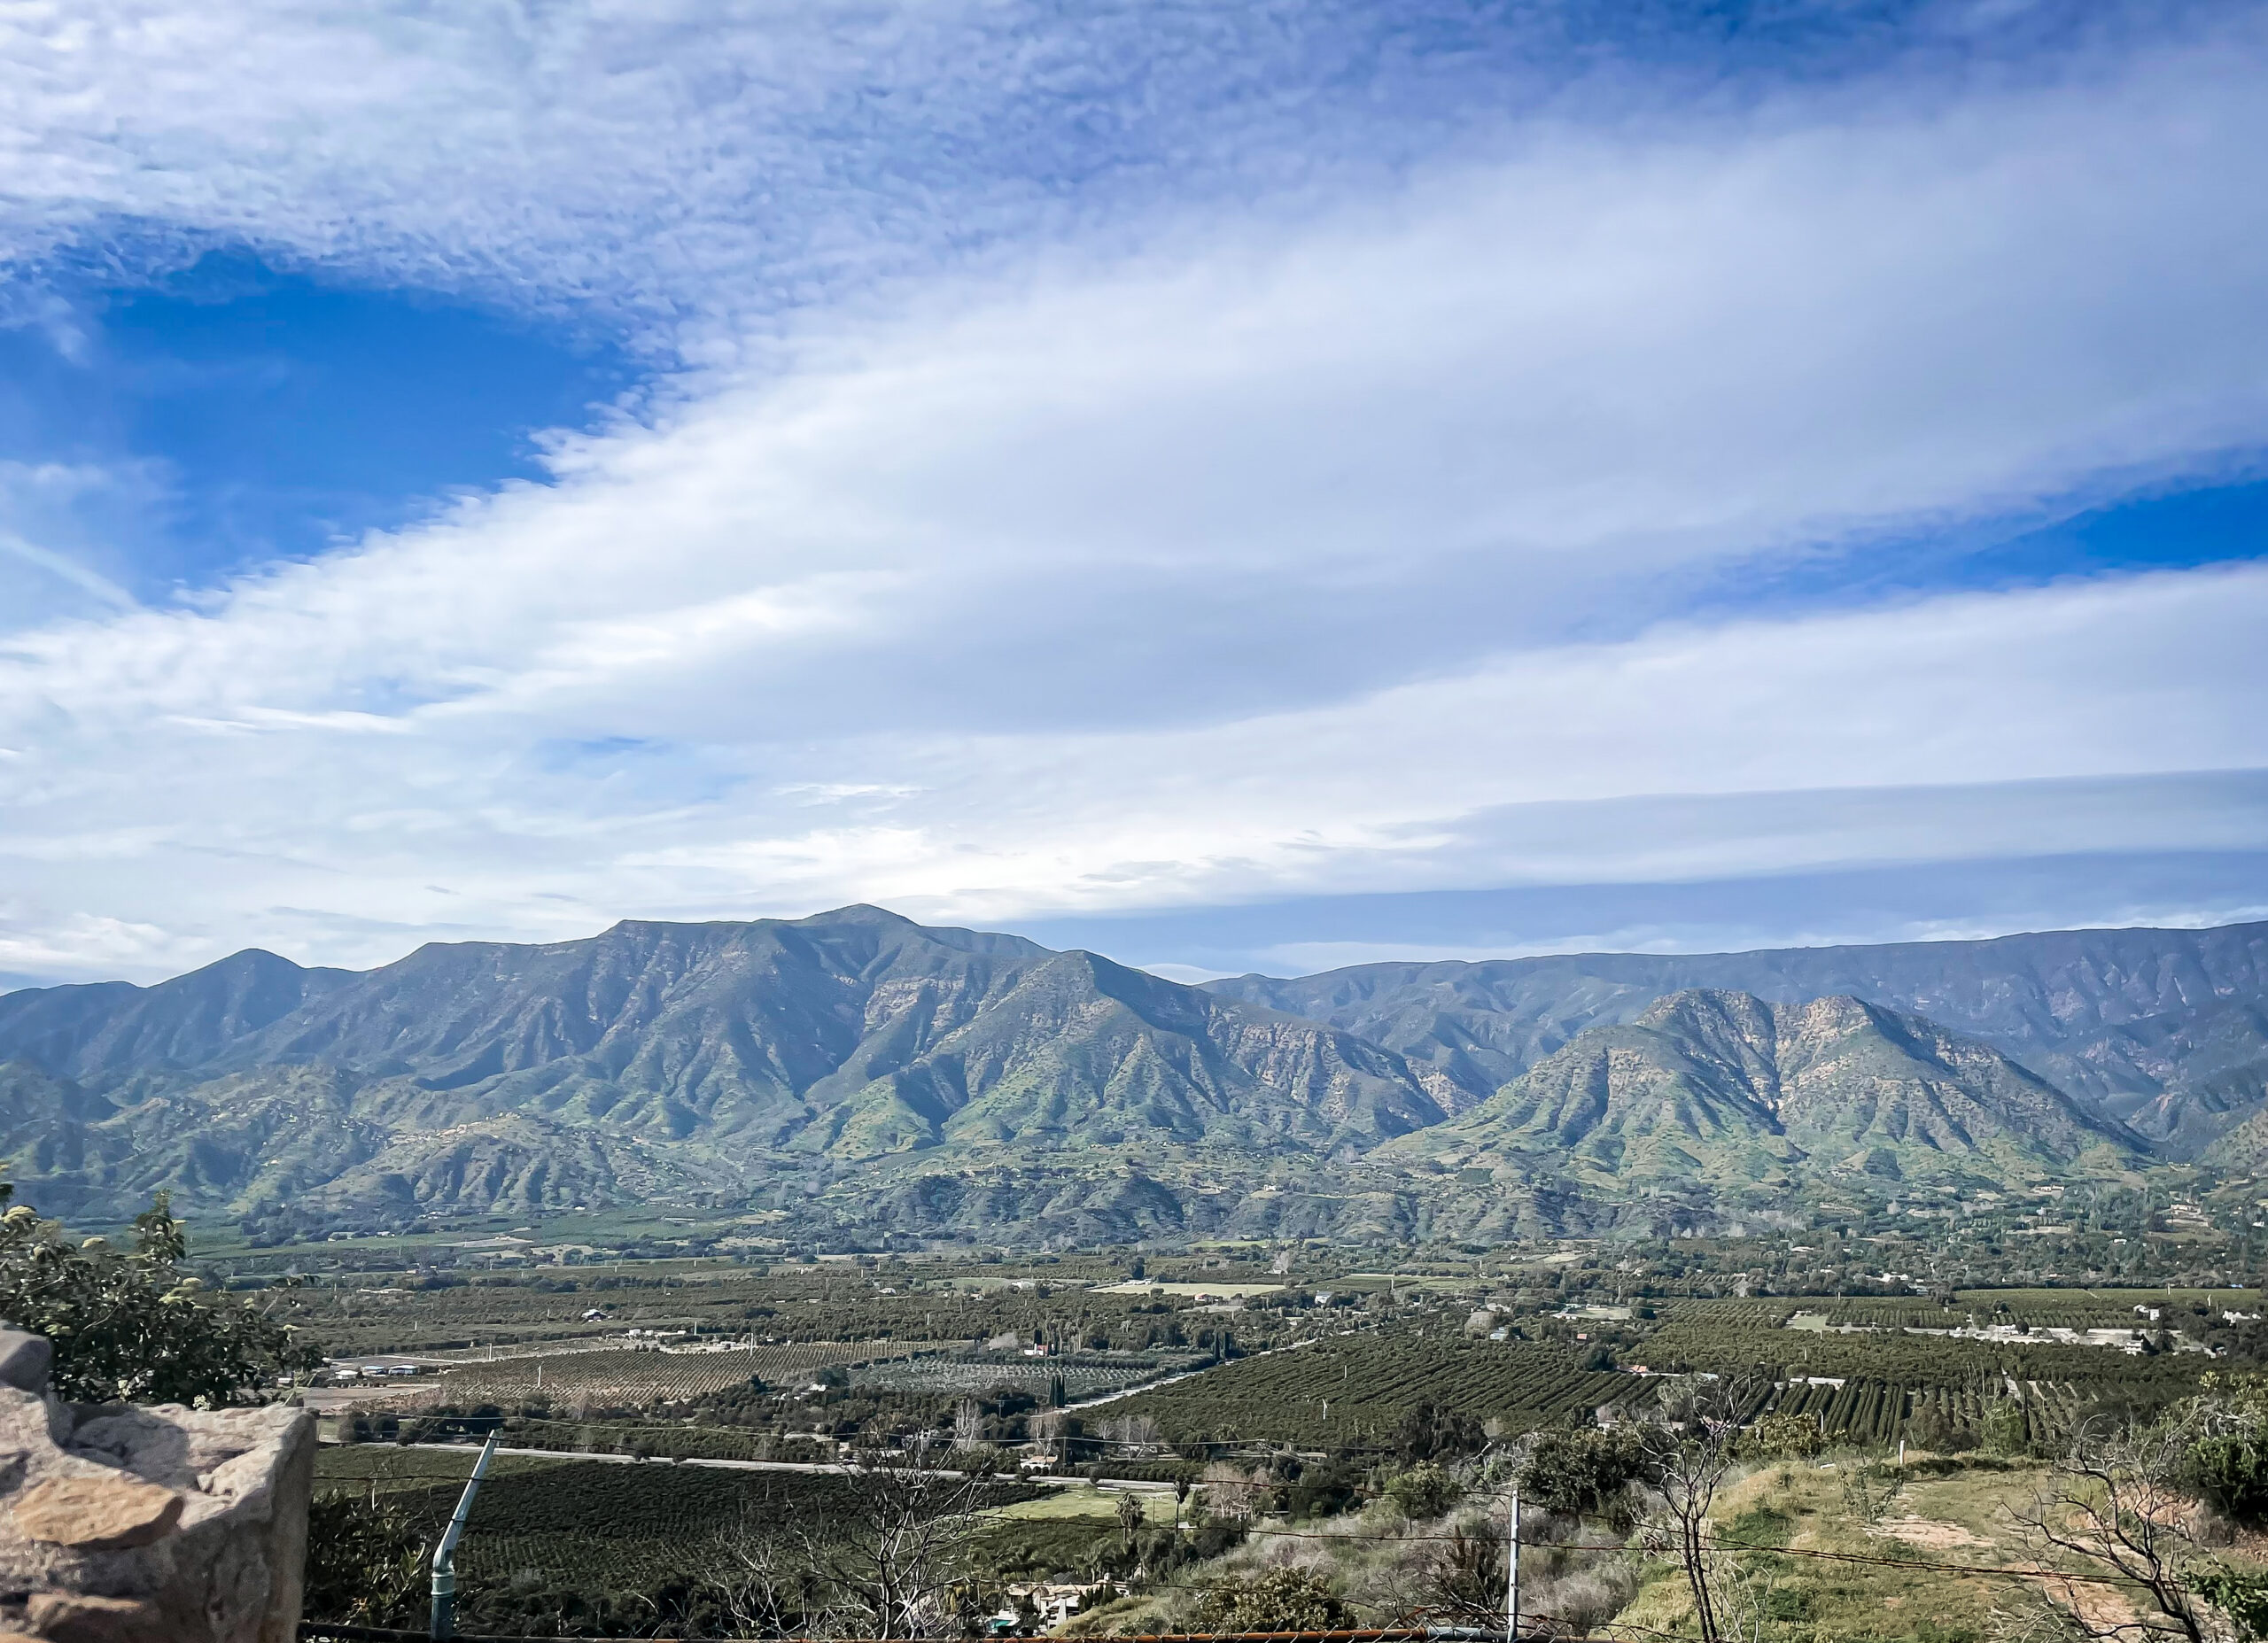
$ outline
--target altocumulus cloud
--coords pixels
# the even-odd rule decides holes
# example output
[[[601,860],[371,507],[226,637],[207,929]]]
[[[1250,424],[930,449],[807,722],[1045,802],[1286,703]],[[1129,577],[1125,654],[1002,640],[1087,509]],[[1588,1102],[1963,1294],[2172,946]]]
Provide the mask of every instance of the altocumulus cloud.
[[[666,27],[589,74],[612,22],[517,37],[381,14],[367,76],[342,76],[338,36],[255,9],[46,33],[12,143],[27,164],[9,229],[27,258],[108,231],[178,246],[237,236],[393,279],[460,282],[635,314],[680,368],[617,425],[555,442],[552,482],[466,499],[434,522],[156,608],[19,630],[0,644],[0,969],[35,974],[158,973],[252,941],[331,963],[382,960],[422,934],[575,935],[616,915],[728,916],[877,899],[919,915],[989,920],[1377,890],[1679,879],[2029,851],[2231,849],[2260,842],[2267,571],[2248,565],[1689,616],[1697,598],[1790,565],[1869,568],[1906,531],[2225,475],[2249,461],[2268,430],[2263,40],[2251,21],[1953,81],[1861,80],[1605,119],[1560,101],[1391,171],[1308,165],[1286,185],[1147,196],[1088,222],[1003,172],[970,186],[969,255],[936,252],[937,218],[859,129],[844,189],[747,110],[835,97],[742,43],[731,96],[684,116],[669,88],[703,71],[703,37]],[[827,48],[921,88],[936,27],[875,24]],[[768,163],[828,207],[792,214],[792,244],[752,247],[748,202]]]

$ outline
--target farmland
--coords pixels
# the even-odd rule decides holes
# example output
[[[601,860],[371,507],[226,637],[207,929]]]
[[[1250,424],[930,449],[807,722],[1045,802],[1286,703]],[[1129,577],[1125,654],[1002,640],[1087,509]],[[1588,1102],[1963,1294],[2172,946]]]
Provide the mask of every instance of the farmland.
[[[414,1380],[366,1386],[330,1430],[415,1443],[501,1426],[508,1444],[557,1455],[501,1460],[459,1565],[485,1631],[685,1636],[722,1624],[718,1580],[748,1534],[843,1511],[850,1479],[773,1467],[919,1450],[996,1465],[1151,1483],[1144,1534],[1172,1534],[1175,1483],[1197,1484],[1187,1511],[1228,1549],[1251,1523],[1373,1524],[1416,1455],[1477,1469],[1539,1429],[1643,1417],[1696,1376],[1741,1376],[1743,1419],[1780,1414],[1854,1465],[1907,1446],[1975,1473],[1961,1499],[1981,1513],[2091,1416],[2147,1415],[2196,1391],[2205,1373],[2264,1362],[2257,1289],[1868,1286],[1863,1293],[1728,1294],[1719,1267],[1746,1254],[1671,1246],[1531,1250],[1359,1273],[1314,1262],[1286,1275],[1231,1251],[1128,1275],[1132,1257],[988,1261],[895,1258],[870,1262],[505,1275],[424,1290],[406,1282],[292,1302],[345,1320],[365,1362],[396,1352],[430,1367]],[[1125,1552],[1115,1507],[1123,1490],[1059,1477],[1056,1493],[991,1521],[982,1539],[990,1579],[1076,1578]],[[433,1523],[453,1501],[470,1453],[369,1442],[324,1452],[325,1488],[380,1492]],[[1775,1505],[1837,1546],[1849,1541],[1799,1468]],[[1805,1603],[1861,1606],[1869,1577],[1809,1585]],[[1629,1601],[1637,1624],[1654,1624],[1675,1594],[1650,1585]],[[2055,1332],[2087,1330],[2112,1345],[2068,1345]]]
[[[796,1522],[824,1523],[853,1508],[858,1494],[851,1480],[835,1475],[504,1456],[494,1461],[457,1559],[467,1593],[496,1594],[492,1601],[517,1602],[524,1614],[600,1615],[625,1594],[686,1593],[731,1564],[734,1546],[759,1543]],[[406,1507],[431,1533],[447,1521],[471,1468],[472,1452],[360,1445],[326,1450],[318,1459],[318,1489],[366,1498],[373,1491]],[[1009,1481],[992,1489],[991,1499],[1001,1507],[1036,1498],[1031,1487]]]
[[[1067,1399],[1073,1401],[1129,1388],[1204,1361],[1193,1356],[1097,1358],[1075,1355],[1034,1359],[1007,1359],[986,1354],[929,1355],[864,1364],[850,1374],[851,1385],[896,1391],[967,1394],[1013,1387],[1037,1395],[1060,1382]]]
[[[788,1453],[778,1445],[949,1427],[995,1445],[1029,1441],[1036,1407],[1113,1394],[1108,1416],[1153,1421],[1156,1438],[1192,1456],[1258,1442],[1368,1450],[1425,1400],[1469,1416],[1501,1437],[1651,1400],[1660,1375],[1754,1372],[1780,1385],[1774,1407],[1823,1418],[1828,1430],[1891,1443],[1930,1408],[1952,1417],[1988,1396],[2023,1398],[2043,1412],[2159,1406],[2192,1388],[2217,1350],[2250,1353],[2258,1290],[2044,1287],[1745,1298],[1697,1292],[1721,1255],[1666,1247],[1648,1263],[1624,1257],[1611,1269],[1580,1247],[1542,1259],[1438,1263],[1417,1274],[1337,1272],[1317,1259],[1287,1277],[1234,1253],[1159,1263],[1136,1279],[1125,1257],[1041,1258],[1021,1264],[905,1259],[748,1267],[727,1262],[492,1276],[428,1289],[410,1283],[330,1285],[299,1304],[312,1329],[362,1351],[422,1352],[441,1372],[368,1394],[404,1411],[505,1411],[530,1444],[749,1459]],[[1102,1455],[1075,1418],[1051,1451],[1075,1461]],[[2112,1330],[2133,1352],[2057,1344],[2057,1329]],[[1490,1341],[1460,1327],[1479,1302],[1507,1338]]]
[[[1350,1335],[1246,1360],[1157,1391],[1138,1394],[1112,1406],[1117,1414],[1152,1417],[1169,1442],[1204,1445],[1259,1439],[1312,1446],[1372,1447],[1386,1442],[1410,1410],[1424,1399],[1496,1423],[1495,1430],[1512,1433],[1591,1412],[1646,1391],[1643,1383],[1626,1375],[1585,1369],[1571,1351],[1553,1345],[1467,1340],[1413,1333]]]
[[[1573,1331],[1552,1323],[1559,1339],[1474,1340],[1422,1325],[1362,1331],[1254,1358],[1116,1403],[1115,1410],[1154,1417],[1162,1438],[1183,1444],[1277,1441],[1309,1446],[1374,1447],[1422,1400],[1469,1414],[1503,1437],[1654,1399],[1662,1375],[1749,1373],[1776,1388],[1760,1407],[1820,1417],[1827,1432],[1886,1445],[1905,1437],[1909,1419],[1933,1404],[1953,1419],[1973,1421],[1984,1398],[2015,1398],[2048,1416],[2072,1417],[2092,1406],[2156,1407],[2188,1393],[2210,1360],[2197,1352],[2133,1354],[2101,1348],[1902,1332],[1922,1325],[1876,1323],[1852,1334],[1786,1329],[1794,1305],[1697,1300],[1672,1303],[1645,1323]],[[2030,1317],[2134,1316],[2124,1296],[2054,1308],[2048,1295],[2017,1293]],[[1946,1309],[1871,1304],[1851,1310],[1878,1318],[1943,1320]],[[1997,1302],[1971,1298],[1984,1317]]]
[[[464,1277],[447,1273],[355,1274],[302,1291],[308,1326],[338,1357],[392,1353],[448,1358],[502,1350],[546,1351],[610,1343],[631,1329],[681,1333],[688,1343],[734,1341],[787,1345],[889,1340],[911,1348],[966,1349],[1010,1336],[1020,1346],[1043,1339],[1067,1350],[1172,1351],[1192,1345],[1178,1298],[1096,1287],[1116,1282],[1126,1263],[1050,1259],[1017,1268],[947,1261],[750,1267],[734,1263],[653,1262]]]
[[[906,1343],[872,1341],[858,1343],[814,1342],[747,1348],[670,1350],[656,1347],[613,1348],[509,1356],[450,1368],[437,1383],[439,1400],[454,1404],[521,1402],[542,1394],[556,1406],[567,1407],[636,1407],[653,1403],[688,1401],[733,1387],[755,1383],[775,1385],[803,1382],[821,1368],[905,1354],[915,1349]]]

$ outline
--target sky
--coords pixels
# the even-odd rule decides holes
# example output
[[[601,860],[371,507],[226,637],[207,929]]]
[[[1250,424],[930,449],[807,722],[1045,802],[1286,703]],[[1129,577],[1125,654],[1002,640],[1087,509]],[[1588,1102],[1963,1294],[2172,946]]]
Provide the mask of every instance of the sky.
[[[646,4],[33,3],[0,12],[0,986],[165,977],[248,946],[359,968],[438,940],[571,940],[623,919],[795,917],[854,902],[1099,950],[1177,976],[1592,949],[1687,950],[2268,917],[2268,6],[2093,0],[1406,0]]]

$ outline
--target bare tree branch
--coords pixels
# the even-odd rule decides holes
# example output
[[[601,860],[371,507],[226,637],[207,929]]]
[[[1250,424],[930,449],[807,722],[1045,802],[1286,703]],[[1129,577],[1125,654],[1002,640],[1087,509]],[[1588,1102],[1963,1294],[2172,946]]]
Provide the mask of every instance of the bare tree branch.
[[[2147,1427],[2084,1426],[2075,1436],[2031,1507],[2011,1513],[2036,1555],[2068,1560],[2080,1573],[2118,1577],[2132,1602],[2109,1603],[2076,1582],[2042,1593],[2044,1601],[2005,1618],[2001,1632],[2009,1639],[2069,1638],[2145,1643],[2146,1639],[2180,1639],[2191,1643],[2217,1643],[2228,1634],[2221,1617],[2192,1590],[2190,1569],[2205,1553],[2196,1532],[2198,1504],[2181,1485],[2185,1457],[2199,1436],[2201,1414],[2194,1410]]]
[[[1726,1634],[1719,1589],[1721,1572],[1715,1568],[1709,1548],[1708,1519],[1717,1492],[1734,1465],[1742,1418],[1752,1399],[1749,1376],[1690,1382],[1665,1402],[1659,1420],[1648,1427],[1643,1439],[1648,1481],[1663,1501],[1664,1531],[1689,1581],[1703,1643],[1718,1643]]]

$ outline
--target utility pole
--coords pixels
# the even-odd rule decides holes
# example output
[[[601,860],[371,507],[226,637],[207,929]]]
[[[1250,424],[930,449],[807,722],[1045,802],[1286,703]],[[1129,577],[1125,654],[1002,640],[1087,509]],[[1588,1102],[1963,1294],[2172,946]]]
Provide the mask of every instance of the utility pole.
[[[1511,1486],[1508,1527],[1506,1643],[1518,1643],[1520,1528],[1519,1523],[1519,1491],[1516,1481]]]
[[[454,1637],[455,1577],[454,1561],[455,1549],[463,1531],[479,1487],[497,1446],[501,1423],[488,1435],[465,1489],[434,1555],[431,1576],[431,1638],[442,1640]]]

